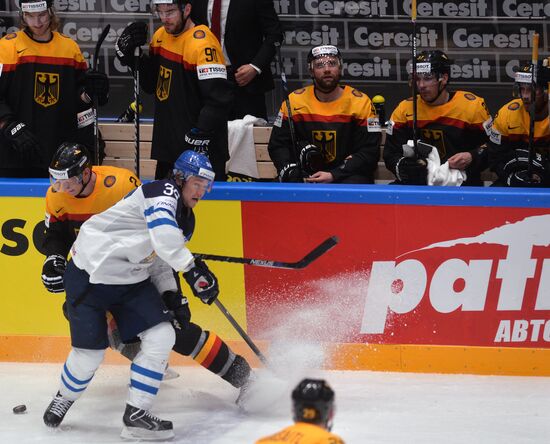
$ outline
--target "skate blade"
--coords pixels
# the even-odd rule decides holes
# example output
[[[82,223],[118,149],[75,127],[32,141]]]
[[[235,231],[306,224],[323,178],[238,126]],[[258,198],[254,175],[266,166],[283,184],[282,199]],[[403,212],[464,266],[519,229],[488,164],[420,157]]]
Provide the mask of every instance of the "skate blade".
[[[175,379],[179,377],[181,375],[173,369],[169,367],[165,370],[163,377],[163,381],[166,381]]]
[[[173,429],[169,430],[155,431],[148,430],[140,428],[124,426],[121,432],[121,438],[126,439],[133,440],[156,441],[161,441],[173,439],[175,435]]]

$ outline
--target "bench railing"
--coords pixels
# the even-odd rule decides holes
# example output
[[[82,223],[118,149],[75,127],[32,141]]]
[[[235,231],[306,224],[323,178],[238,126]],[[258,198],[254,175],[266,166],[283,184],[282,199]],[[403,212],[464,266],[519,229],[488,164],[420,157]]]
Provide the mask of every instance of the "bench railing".
[[[134,171],[135,167],[134,125],[130,123],[100,123],[99,127],[106,146],[104,164],[122,167]],[[267,180],[275,178],[277,174],[276,170],[269,156],[267,148],[272,127],[254,127],[254,136],[256,159],[260,179]],[[140,170],[142,179],[153,179],[157,161],[150,159],[151,151],[152,124],[142,124],[140,126]],[[385,132],[383,132],[380,157],[375,175],[375,183],[387,183],[396,179],[394,175],[386,168],[382,158],[383,143],[385,139]],[[482,174],[483,179],[488,185],[495,179],[491,172],[487,171]]]

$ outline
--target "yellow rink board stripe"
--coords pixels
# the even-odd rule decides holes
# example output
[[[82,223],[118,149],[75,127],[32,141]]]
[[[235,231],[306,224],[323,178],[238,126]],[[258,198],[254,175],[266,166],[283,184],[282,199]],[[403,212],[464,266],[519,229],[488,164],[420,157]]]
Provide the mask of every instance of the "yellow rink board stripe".
[[[550,349],[479,347],[359,344],[326,344],[326,368],[337,370],[360,370],[435,373],[446,373],[539,376],[550,376]],[[14,335],[0,337],[0,361],[13,362],[64,362],[70,349],[70,339],[64,336],[47,336]],[[261,365],[258,359],[242,340],[226,341],[233,350],[248,359],[252,366],[257,367]],[[105,362],[113,364],[128,364],[128,360],[108,349]],[[190,358],[171,353],[171,365],[191,365],[195,362]],[[268,355],[268,343],[258,341],[257,345]]]

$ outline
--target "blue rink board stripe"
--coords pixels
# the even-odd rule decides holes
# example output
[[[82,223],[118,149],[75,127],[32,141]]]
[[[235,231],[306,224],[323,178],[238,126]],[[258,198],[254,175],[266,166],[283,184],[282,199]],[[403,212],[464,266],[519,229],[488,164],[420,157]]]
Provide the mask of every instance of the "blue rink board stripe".
[[[521,207],[550,208],[550,189],[493,188],[489,187],[437,187],[415,186],[376,185],[285,184],[256,182],[250,183],[221,183],[216,182],[211,192],[204,198],[210,200],[234,200],[264,202],[296,202],[329,203],[386,204],[445,206]],[[25,197],[44,197],[49,185],[48,179],[0,179],[0,196]]]

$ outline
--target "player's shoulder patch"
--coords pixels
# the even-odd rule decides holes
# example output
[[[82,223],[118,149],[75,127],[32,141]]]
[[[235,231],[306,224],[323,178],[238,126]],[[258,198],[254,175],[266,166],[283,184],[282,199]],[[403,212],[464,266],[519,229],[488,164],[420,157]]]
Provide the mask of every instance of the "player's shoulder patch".
[[[518,110],[520,108],[520,104],[518,102],[514,101],[508,105],[508,109],[512,111]]]
[[[464,96],[467,100],[473,101],[477,99],[477,96],[473,95],[475,94],[469,93],[465,93]]]
[[[301,88],[299,89],[294,91],[293,94],[298,94],[296,95],[302,94],[304,93],[306,89],[305,88]]]
[[[359,91],[356,89],[352,89],[352,95],[356,96],[357,97],[363,97],[363,93]]]
[[[116,182],[116,176],[112,175],[108,175],[104,180],[104,186],[107,188],[109,188],[113,186]]]
[[[17,34],[15,33],[10,33],[4,36],[5,41],[6,40],[11,40],[17,38]]]
[[[206,37],[206,33],[202,30],[199,29],[199,30],[194,31],[193,36],[196,39],[204,39]]]

